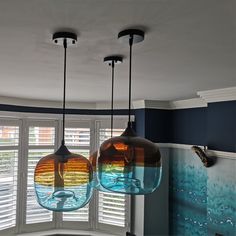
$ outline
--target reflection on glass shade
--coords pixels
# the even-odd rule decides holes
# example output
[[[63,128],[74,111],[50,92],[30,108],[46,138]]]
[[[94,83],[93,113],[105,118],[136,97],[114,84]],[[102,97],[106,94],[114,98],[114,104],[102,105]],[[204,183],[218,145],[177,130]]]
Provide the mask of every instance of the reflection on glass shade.
[[[97,169],[98,171],[97,166],[97,161],[98,155],[98,151],[97,151],[93,153],[89,158],[91,165],[92,163],[93,173],[93,187],[100,191],[107,192],[111,192],[109,191],[102,186],[99,181],[98,176]]]
[[[38,203],[43,207],[49,210],[62,212],[63,211],[72,211],[80,208],[86,205],[91,198],[93,189],[92,186],[93,173],[91,164],[86,158],[81,155],[70,153],[66,147],[63,144],[56,153],[48,155],[40,159],[35,169],[34,179],[35,185],[35,189]]]
[[[142,195],[151,193],[156,190],[160,183],[162,169],[161,166],[161,156],[158,148],[155,144],[148,140],[137,136],[131,127],[128,127],[121,136],[108,139],[100,147],[98,161],[98,175],[100,184],[106,189],[114,192],[138,195]]]

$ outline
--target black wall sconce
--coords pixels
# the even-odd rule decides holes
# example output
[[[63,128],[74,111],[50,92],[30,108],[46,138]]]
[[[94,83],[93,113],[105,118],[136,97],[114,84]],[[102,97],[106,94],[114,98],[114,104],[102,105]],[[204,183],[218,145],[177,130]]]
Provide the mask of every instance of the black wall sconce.
[[[206,149],[204,146],[204,150],[198,146],[192,146],[192,148],[191,148],[194,153],[200,158],[202,162],[205,167],[210,167],[214,165],[216,161],[216,158],[215,158],[208,156],[207,152],[206,154]]]
[[[137,236],[135,234],[128,232],[126,232],[126,236]]]

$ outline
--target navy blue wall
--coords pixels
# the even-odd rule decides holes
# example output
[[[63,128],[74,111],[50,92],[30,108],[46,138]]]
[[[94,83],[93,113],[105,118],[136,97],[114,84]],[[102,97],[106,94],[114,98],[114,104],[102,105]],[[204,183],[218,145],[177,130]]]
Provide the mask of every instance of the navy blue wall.
[[[154,142],[165,143],[172,143],[196,145],[207,145],[209,149],[216,150],[234,152],[236,151],[236,101],[231,101],[227,102],[209,103],[208,107],[173,110],[151,109],[139,109],[135,111],[136,127],[138,135],[145,137]]]
[[[182,109],[178,110],[173,110],[172,113],[172,131],[170,139],[170,142],[173,143],[199,145],[203,145],[203,146],[207,144],[207,108],[203,107],[205,108]]]
[[[208,105],[207,120],[207,129],[208,127],[207,137],[209,149],[215,150],[219,150],[232,152],[236,152],[236,101],[233,101],[229,102],[224,102],[212,103]]]
[[[136,109],[135,112],[135,128],[137,135],[142,136],[140,137],[144,137],[146,136],[145,133],[145,109]]]
[[[171,111],[167,110],[151,109],[138,109],[134,111],[136,112],[135,113],[136,133],[140,136],[145,137],[154,142],[165,143],[169,141],[170,134],[171,128],[170,130],[171,118]]]
[[[168,193],[164,197],[159,194],[165,192],[161,187],[166,187],[169,183],[163,183],[164,177],[162,180],[162,184],[153,194],[145,196],[145,218],[144,229],[145,235],[168,235],[165,233],[160,233],[160,221],[163,226],[164,213],[169,212],[170,231],[170,235],[199,235],[204,236],[209,235],[213,235],[217,232],[223,235],[235,235],[235,226],[233,222],[235,215],[235,188],[234,190],[235,182],[235,161],[221,158],[216,165],[208,170],[202,164],[196,156],[190,149],[173,148],[169,150],[170,161],[169,166],[170,170],[169,181],[170,190],[169,195],[169,211],[166,211],[167,207],[163,210],[159,205],[164,203],[157,199],[168,199]],[[209,149],[233,152],[236,152],[236,101],[231,102],[225,102],[208,104],[209,107],[173,110],[149,109],[140,109],[135,111],[137,133],[155,142],[172,143],[196,145],[208,145]],[[168,158],[162,158],[165,162]],[[163,171],[164,175],[169,172]],[[157,214],[161,212],[161,217]],[[162,154],[163,157],[168,155]]]
[[[169,142],[170,140],[171,133],[172,129],[171,122],[172,117],[171,114],[172,111],[168,110],[146,109],[145,112],[145,134],[147,138],[154,142],[165,143]]]

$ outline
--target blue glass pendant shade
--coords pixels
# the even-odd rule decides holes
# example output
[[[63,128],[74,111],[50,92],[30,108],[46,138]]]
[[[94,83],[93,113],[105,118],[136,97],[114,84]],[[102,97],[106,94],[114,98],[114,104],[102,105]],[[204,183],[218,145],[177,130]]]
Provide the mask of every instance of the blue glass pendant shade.
[[[56,153],[48,155],[40,159],[35,169],[34,177],[35,189],[37,200],[40,205],[48,210],[60,212],[71,211],[81,208],[87,204],[90,199],[92,195],[93,189],[93,174],[92,167],[90,163],[86,158],[81,155],[76,154],[69,152],[66,146],[62,145]]]
[[[108,139],[100,146],[98,161],[98,173],[99,181],[102,187],[110,191],[127,194],[139,195],[143,195],[151,193],[156,190],[160,183],[162,171],[160,151],[155,144],[148,140],[137,136],[131,127],[129,125],[121,136]]]
[[[98,151],[97,151],[93,153],[89,158],[91,165],[92,163],[93,171],[93,187],[98,190],[104,192],[111,192],[109,191],[100,184],[98,176],[97,160],[98,158]]]

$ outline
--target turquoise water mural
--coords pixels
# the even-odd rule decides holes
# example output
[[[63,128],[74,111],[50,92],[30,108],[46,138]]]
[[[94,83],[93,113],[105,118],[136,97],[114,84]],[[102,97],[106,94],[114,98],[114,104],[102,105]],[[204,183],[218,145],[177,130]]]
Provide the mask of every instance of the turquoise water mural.
[[[207,201],[207,209],[208,235],[213,236],[216,232],[225,236],[236,236],[236,160],[227,159],[219,158],[217,164],[213,167],[208,169],[208,173],[207,192],[208,196]]]
[[[198,158],[193,154],[191,150],[181,149],[171,149],[170,152],[170,210],[170,235],[202,236],[207,235],[207,171]]]
[[[202,236],[215,236],[216,233],[226,236],[236,236],[236,159],[222,158],[218,158],[217,163],[213,166],[209,168],[205,168],[195,154],[193,154],[191,150],[175,148],[170,149],[170,231],[171,235]]]

